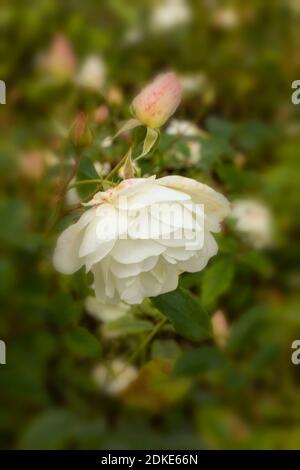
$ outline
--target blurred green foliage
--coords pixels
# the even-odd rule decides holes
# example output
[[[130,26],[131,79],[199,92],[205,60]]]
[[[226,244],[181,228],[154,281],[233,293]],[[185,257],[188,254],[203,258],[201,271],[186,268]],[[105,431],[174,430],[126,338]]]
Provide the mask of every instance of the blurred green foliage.
[[[299,210],[300,108],[291,104],[291,82],[299,77],[300,12],[296,0],[233,1],[185,0],[191,12],[190,22],[159,30],[150,25],[151,11],[161,2],[153,0],[137,1],[116,0],[81,2],[74,0],[2,0],[0,15],[0,78],[7,84],[7,104],[0,106],[1,141],[0,146],[1,193],[0,198],[0,297],[1,301],[0,338],[7,344],[7,365],[0,365],[0,448],[50,449],[157,448],[291,449],[300,447],[299,367],[291,364],[291,342],[300,337]],[[129,101],[145,82],[163,69],[174,69],[182,76],[202,75],[200,84],[192,94],[186,95],[176,117],[190,121],[210,135],[173,137],[163,132],[155,151],[140,164],[142,173],[161,174],[178,173],[208,183],[227,195],[230,200],[250,196],[265,202],[274,215],[275,241],[267,250],[255,250],[228,222],[223,233],[218,235],[219,254],[202,273],[182,275],[180,290],[134,308],[129,316],[104,325],[86,314],[84,301],[91,292],[82,271],[71,277],[57,275],[50,261],[57,234],[78,214],[68,213],[53,230],[49,231],[58,202],[59,177],[70,175],[74,154],[65,136],[79,110],[89,115],[94,135],[94,142],[86,151],[77,176],[78,180],[99,177],[99,164],[116,164],[128,149],[128,136],[118,139],[112,147],[101,145],[104,138],[115,133],[120,121],[129,117]],[[58,33],[69,39],[78,64],[91,54],[102,55],[107,71],[105,82],[99,92],[77,86],[74,79],[60,80],[39,69],[39,57]],[[138,378],[121,396],[107,396],[93,381],[91,371],[96,363],[108,364],[116,357],[129,358],[162,318],[161,312],[170,320],[133,360],[140,371]],[[226,343],[218,343],[218,332],[211,336],[209,317],[217,310],[222,311],[229,324]],[[108,117],[99,124],[94,113],[100,105],[107,107]],[[96,185],[80,186],[79,197],[84,198],[94,191]],[[199,156],[191,163],[191,142],[199,142]],[[138,140],[143,130],[138,129],[132,136]]]

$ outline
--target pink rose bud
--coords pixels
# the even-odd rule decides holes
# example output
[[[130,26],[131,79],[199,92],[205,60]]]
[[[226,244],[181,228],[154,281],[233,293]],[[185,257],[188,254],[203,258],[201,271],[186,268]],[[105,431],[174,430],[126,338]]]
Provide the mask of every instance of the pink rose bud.
[[[159,128],[173,115],[181,100],[182,92],[182,87],[180,81],[174,73],[168,72],[157,76],[154,81],[143,89],[135,98],[132,103],[132,109],[137,119],[146,126],[153,128]]]
[[[43,175],[45,168],[45,162],[44,157],[42,153],[38,151],[30,151],[25,153],[21,156],[20,165],[20,169],[23,176],[28,179],[37,181],[41,179]]]
[[[88,125],[87,117],[83,112],[79,112],[71,129],[70,133],[70,137],[72,142],[76,148],[81,148],[86,147],[90,145],[92,141],[92,134],[90,129]]]
[[[74,52],[70,43],[67,37],[62,34],[57,34],[54,38],[52,42],[47,56],[45,59],[45,65],[49,73],[59,79],[67,79],[72,78],[75,72],[76,68],[76,58]]]
[[[109,110],[107,106],[105,105],[100,105],[99,108],[98,106],[94,112],[94,120],[97,124],[101,124],[107,120],[109,116]]]

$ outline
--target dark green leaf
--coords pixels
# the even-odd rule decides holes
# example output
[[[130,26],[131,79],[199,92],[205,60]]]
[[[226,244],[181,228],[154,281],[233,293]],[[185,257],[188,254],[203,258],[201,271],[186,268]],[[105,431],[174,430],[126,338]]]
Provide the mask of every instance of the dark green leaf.
[[[71,330],[66,333],[65,341],[66,345],[70,350],[72,352],[76,355],[80,357],[98,357],[101,351],[101,347],[99,342],[89,331],[82,327],[78,327]]]
[[[189,375],[208,372],[207,371],[224,368],[228,364],[225,356],[217,349],[213,347],[202,347],[202,348],[191,350],[184,353],[178,358],[175,364],[174,369],[174,373],[177,375]]]
[[[72,436],[74,429],[78,422],[77,418],[69,411],[62,409],[52,409],[38,416],[29,426],[22,438],[20,448],[28,450],[50,450],[62,449],[70,437]]]
[[[191,340],[198,341],[210,337],[211,333],[210,324],[208,315],[199,302],[187,291],[181,288],[179,288],[172,292],[161,295],[152,299],[154,306],[169,319],[178,333],[183,336]]]
[[[202,301],[205,307],[208,308],[214,306],[218,298],[228,290],[231,284],[233,278],[234,272],[234,264],[232,260],[228,258],[223,258],[209,266],[204,272],[202,283]]]
[[[92,161],[89,157],[85,156],[81,160],[79,170],[77,174],[77,181],[87,180],[92,179],[101,179],[97,172]],[[97,184],[92,183],[85,185],[79,186],[76,188],[81,198],[86,198],[90,194],[97,188]]]
[[[224,119],[214,116],[209,116],[206,120],[206,126],[209,132],[216,135],[217,136],[222,138],[227,139],[231,138],[234,132],[235,126],[230,122]]]

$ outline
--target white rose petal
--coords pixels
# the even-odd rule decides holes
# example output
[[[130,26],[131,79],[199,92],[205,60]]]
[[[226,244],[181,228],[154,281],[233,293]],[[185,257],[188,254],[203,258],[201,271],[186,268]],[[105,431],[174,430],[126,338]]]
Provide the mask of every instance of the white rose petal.
[[[158,179],[154,177],[125,180],[117,186],[105,192],[98,192],[87,205],[89,208],[81,217],[78,222],[70,227],[59,237],[54,256],[55,267],[61,272],[71,273],[83,266],[94,275],[94,288],[98,301],[107,304],[118,304],[122,302],[129,304],[137,304],[142,302],[144,298],[154,296],[176,289],[181,272],[197,272],[204,268],[211,257],[217,253],[218,246],[212,234],[220,230],[220,224],[229,211],[229,204],[225,197],[202,183],[180,176],[169,176]]]

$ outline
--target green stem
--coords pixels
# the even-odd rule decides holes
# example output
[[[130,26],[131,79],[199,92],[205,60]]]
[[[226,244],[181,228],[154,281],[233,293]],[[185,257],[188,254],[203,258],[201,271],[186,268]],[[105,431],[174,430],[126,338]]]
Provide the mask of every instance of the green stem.
[[[102,180],[98,179],[90,179],[88,180],[84,180],[78,181],[72,184],[67,188],[69,189],[74,188],[81,185],[89,184],[93,184],[97,183],[101,184],[102,182]]]
[[[129,358],[128,362],[130,363],[134,361],[138,356],[146,347],[153,338],[162,328],[168,320],[166,319],[168,318],[163,318],[153,329],[140,344],[138,347]]]
[[[107,180],[111,179],[122,166],[125,162],[127,156],[127,152],[126,154],[119,162],[111,171],[106,177],[106,181]]]

